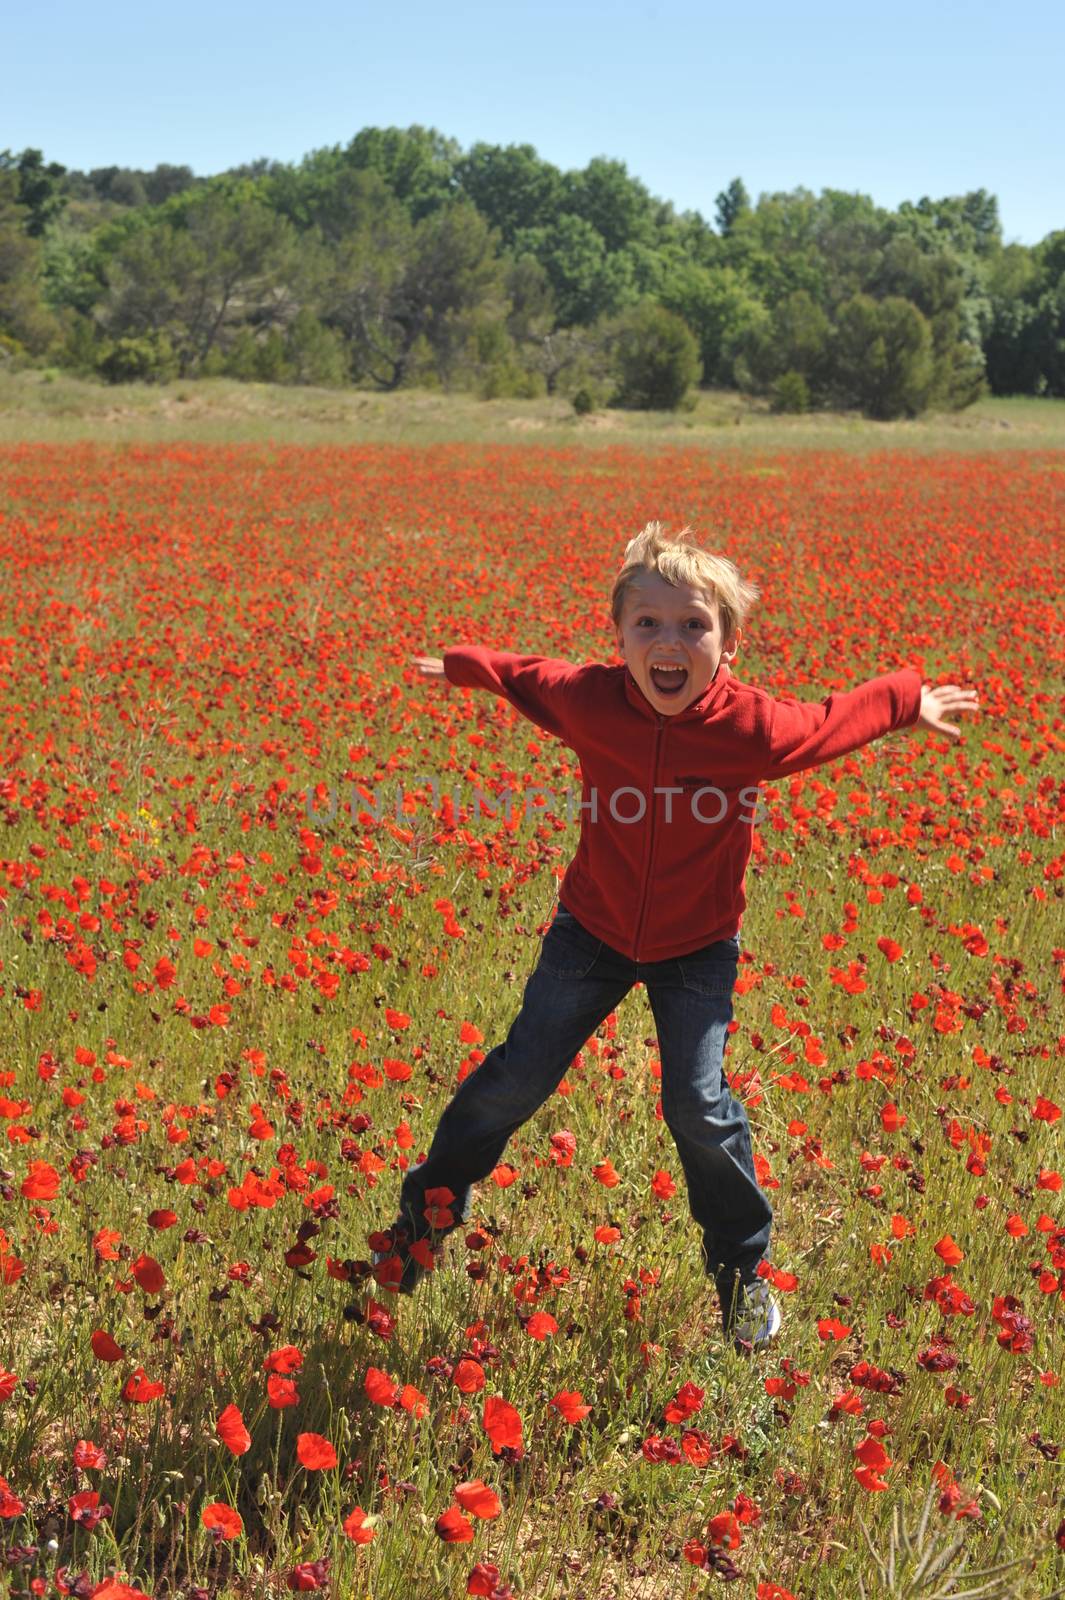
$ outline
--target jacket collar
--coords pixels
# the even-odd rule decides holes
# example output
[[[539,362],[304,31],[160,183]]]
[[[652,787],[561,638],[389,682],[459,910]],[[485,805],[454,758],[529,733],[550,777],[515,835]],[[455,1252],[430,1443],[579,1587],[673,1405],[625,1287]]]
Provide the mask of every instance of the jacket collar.
[[[731,675],[728,665],[722,661],[713,679],[701,697],[679,713],[667,717],[663,714],[663,720],[674,723],[708,719],[723,706],[728,696]],[[629,668],[625,666],[623,670],[626,697],[630,705],[649,720],[656,720],[660,715],[645,697],[635,681]]]

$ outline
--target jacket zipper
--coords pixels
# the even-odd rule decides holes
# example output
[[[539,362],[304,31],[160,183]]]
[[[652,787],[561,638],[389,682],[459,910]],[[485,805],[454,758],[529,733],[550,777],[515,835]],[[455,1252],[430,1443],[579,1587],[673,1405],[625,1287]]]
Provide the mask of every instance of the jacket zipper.
[[[648,803],[651,809],[647,862],[634,943],[636,963],[640,960],[640,944],[652,876],[655,840],[656,806],[656,796],[654,792],[657,785],[660,749],[663,740],[666,721],[665,715],[657,714],[657,724],[652,762],[652,782]]]

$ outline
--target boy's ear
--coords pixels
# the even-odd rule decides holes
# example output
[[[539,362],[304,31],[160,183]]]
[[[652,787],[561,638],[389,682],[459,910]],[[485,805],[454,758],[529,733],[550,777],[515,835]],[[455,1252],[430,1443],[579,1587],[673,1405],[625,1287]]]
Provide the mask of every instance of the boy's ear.
[[[729,665],[735,659],[742,641],[742,631],[737,627],[728,640],[721,652],[721,660]]]

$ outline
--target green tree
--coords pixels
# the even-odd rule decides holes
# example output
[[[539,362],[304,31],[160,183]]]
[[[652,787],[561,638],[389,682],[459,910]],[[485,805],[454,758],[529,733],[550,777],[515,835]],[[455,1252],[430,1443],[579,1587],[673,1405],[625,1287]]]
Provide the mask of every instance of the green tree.
[[[926,196],[916,203],[903,202],[898,209],[898,226],[912,237],[933,242],[940,247],[946,246],[958,256],[993,257],[1001,247],[1002,241],[997,199],[982,188],[962,195],[933,201]]]
[[[26,148],[17,157],[10,150],[0,151],[0,172],[14,172],[17,178],[16,201],[25,211],[25,231],[33,238],[41,237],[50,222],[61,213],[66,201],[62,182],[66,169],[57,162],[45,164],[41,150]]]
[[[767,322],[753,325],[742,350],[751,387],[765,393],[786,373],[798,374],[804,379],[808,401],[822,399],[830,382],[832,362],[832,326],[827,315],[805,290],[796,290],[778,303]]]
[[[1053,233],[1030,250],[1020,246],[1006,247],[995,260],[990,273],[991,324],[985,343],[989,381],[994,392],[1065,395],[1065,230]]]
[[[148,204],[161,205],[174,196],[183,193],[197,186],[197,181],[190,167],[186,165],[175,165],[160,162],[151,172],[143,173],[143,185]]]
[[[266,190],[267,202],[303,233],[314,229],[329,246],[374,221],[381,214],[400,214],[409,221],[408,208],[395,196],[382,174],[371,169],[351,166],[338,151],[320,151],[296,168],[287,168],[270,176]]]
[[[719,233],[727,237],[733,230],[739,218],[749,212],[751,208],[748,192],[741,178],[735,177],[725,190],[718,194],[715,203],[715,217]]]
[[[856,295],[840,308],[837,320],[832,380],[839,403],[858,407],[868,415],[881,420],[917,415],[927,407],[933,390],[934,370],[932,335],[928,321],[912,302],[893,296],[878,302],[868,295]]]
[[[95,193],[100,199],[122,207],[142,207],[148,203],[148,196],[142,173],[136,170],[113,166],[94,169],[87,175]]]
[[[682,317],[697,338],[705,383],[729,386],[736,382],[735,364],[738,357],[756,333],[768,323],[768,313],[749,285],[738,272],[726,266],[706,268],[689,261],[670,265],[659,293],[661,303]]]
[[[898,234],[887,242],[877,271],[868,288],[879,298],[901,298],[914,304],[928,322],[932,340],[933,374],[929,402],[940,407],[959,408],[978,398],[984,387],[984,363],[978,335],[974,332],[968,338],[963,316],[965,285],[963,269],[956,256],[948,251],[923,252],[914,240]]]
[[[558,169],[538,156],[534,148],[529,144],[502,146],[478,142],[455,164],[454,175],[460,189],[494,228],[498,229],[504,244],[510,247],[521,230],[539,228],[550,224],[561,208],[563,200],[562,176]]]
[[[637,297],[632,262],[625,252],[608,253],[601,235],[589,221],[567,212],[546,229],[523,230],[515,240],[515,253],[532,253],[545,268],[551,285],[561,326],[589,325],[633,302]]]
[[[826,300],[824,261],[816,244],[822,215],[816,198],[809,190],[800,189],[787,193],[761,195],[756,208],[739,214],[733,222],[723,246],[723,261],[737,270],[749,282],[757,295],[770,308],[795,289],[804,289],[822,305]]]
[[[67,217],[62,217],[50,227],[42,243],[43,276],[42,283],[44,295],[49,306],[56,311],[71,310],[84,317],[90,316],[106,287],[100,252],[92,236],[70,225]]]
[[[566,174],[563,180],[565,209],[595,229],[609,254],[636,242],[651,243],[655,235],[653,202],[645,186],[629,174],[624,163],[599,157],[591,160],[583,170]]]
[[[58,334],[59,326],[43,302],[41,288],[41,249],[39,241],[30,235],[28,229],[29,211],[19,200],[19,181],[15,170],[0,168],[0,333],[34,355],[43,353]]]
[[[653,302],[645,301],[620,314],[612,330],[618,382],[615,404],[644,409],[678,409],[691,386],[699,382],[701,370],[696,339],[680,317]]]
[[[144,336],[156,330],[167,335],[182,377],[202,369],[218,343],[223,346],[244,325],[262,328],[287,321],[295,312],[288,285],[296,269],[296,241],[289,224],[254,199],[233,203],[217,191],[197,192],[184,208],[184,221],[154,221],[137,226],[123,239],[107,269],[108,292],[100,313],[103,327],[114,338]]]
[[[409,381],[418,349],[425,348],[446,377],[469,338],[471,317],[488,312],[501,316],[506,308],[503,287],[504,265],[496,252],[497,236],[470,203],[461,199],[435,211],[413,225],[402,211],[393,210],[359,227],[338,247],[335,273],[323,299],[323,319],[343,332],[351,344],[355,373],[390,391]]]
[[[413,125],[406,130],[366,128],[356,135],[344,152],[344,160],[353,167],[371,170],[382,177],[394,195],[403,202],[414,221],[419,221],[446,204],[454,197],[456,186],[454,168],[461,155],[461,148],[455,140],[446,138],[433,129]]]

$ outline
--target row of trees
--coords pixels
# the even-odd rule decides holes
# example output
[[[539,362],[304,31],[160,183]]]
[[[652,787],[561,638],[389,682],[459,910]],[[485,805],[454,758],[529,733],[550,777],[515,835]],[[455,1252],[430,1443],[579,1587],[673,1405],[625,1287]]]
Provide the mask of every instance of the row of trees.
[[[0,350],[10,359],[41,359],[114,380],[219,374],[296,383],[476,387],[483,395],[566,393],[590,403],[677,406],[693,383],[740,387],[789,410],[829,404],[887,417],[967,404],[983,392],[1065,394],[1065,230],[1031,248],[1003,244],[995,199],[984,191],[885,211],[863,195],[801,190],[751,199],[738,178],[717,198],[713,223],[657,199],[617,161],[596,158],[581,171],[561,172],[528,146],[475,145],[467,151],[434,130],[364,129],[347,146],[316,151],[294,166],[263,161],[204,180],[180,166],[71,172],[34,150],[0,154]]]

